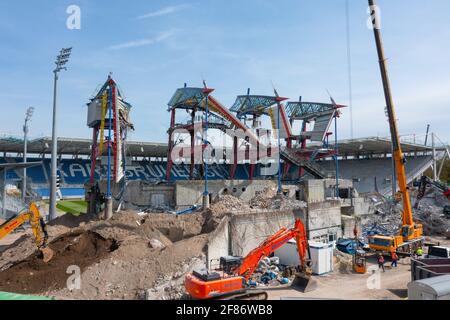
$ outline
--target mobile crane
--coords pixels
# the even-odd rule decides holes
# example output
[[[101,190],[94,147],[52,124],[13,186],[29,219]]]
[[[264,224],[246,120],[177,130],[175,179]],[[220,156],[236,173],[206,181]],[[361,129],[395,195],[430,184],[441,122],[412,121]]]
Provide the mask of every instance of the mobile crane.
[[[369,0],[369,6],[371,10],[371,14],[381,73],[389,120],[392,144],[398,183],[403,203],[402,222],[402,226],[399,234],[394,236],[376,235],[369,237],[369,245],[370,249],[389,253],[394,251],[404,253],[412,253],[417,248],[423,246],[423,228],[421,224],[416,224],[413,219],[413,214],[410,199],[405,167],[406,160],[403,154],[398,131],[390,82],[387,70],[387,65],[383,47],[377,12],[378,8],[374,0]]]
[[[0,240],[2,239],[21,226],[25,223],[29,222],[32,228],[33,234],[35,239],[35,243],[39,250],[41,254],[42,259],[45,263],[49,262],[52,258],[54,254],[53,250],[49,248],[47,243],[48,239],[48,235],[45,222],[41,216],[38,208],[36,204],[31,203],[28,209],[17,215],[0,225]]]
[[[255,290],[250,288],[249,281],[257,268],[259,263],[264,257],[268,257],[275,251],[284,245],[290,240],[295,238],[300,261],[300,266],[299,270],[296,274],[293,285],[300,288],[305,292],[311,291],[315,289],[316,283],[311,277],[312,272],[307,255],[309,248],[304,225],[298,217],[295,222],[295,226],[291,229],[283,228],[267,239],[245,257],[222,257],[220,260],[220,268],[223,273],[223,276],[217,272],[210,273],[208,270],[195,271],[186,275],[185,282],[186,291],[195,299],[206,300],[206,299],[267,300],[267,292]]]

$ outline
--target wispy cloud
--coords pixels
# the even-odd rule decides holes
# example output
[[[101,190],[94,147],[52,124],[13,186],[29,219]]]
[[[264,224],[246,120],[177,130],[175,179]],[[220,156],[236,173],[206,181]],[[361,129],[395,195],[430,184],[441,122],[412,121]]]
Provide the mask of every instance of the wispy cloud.
[[[111,46],[107,49],[112,50],[118,50],[132,48],[145,46],[154,44],[162,42],[172,36],[174,32],[172,31],[167,31],[159,34],[157,37],[130,41],[120,44]]]
[[[175,13],[188,8],[191,6],[183,3],[182,5],[168,6],[152,12],[147,13],[138,17],[137,19],[146,19],[156,17],[163,16]]]

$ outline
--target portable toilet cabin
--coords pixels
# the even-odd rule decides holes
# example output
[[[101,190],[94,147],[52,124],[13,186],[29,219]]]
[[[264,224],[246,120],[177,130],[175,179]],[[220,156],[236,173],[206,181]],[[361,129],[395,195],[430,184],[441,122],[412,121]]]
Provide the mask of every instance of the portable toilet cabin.
[[[413,281],[408,284],[408,300],[450,300],[450,275],[443,275],[441,276],[433,277],[425,279]]]
[[[328,273],[333,271],[333,244],[331,243],[327,244],[323,243],[309,241],[310,254],[310,258],[312,263],[312,272],[316,275],[320,275]],[[291,266],[295,266],[299,265],[299,257],[297,251],[297,245],[295,240],[290,240],[286,245],[276,250],[274,254],[275,256],[279,257],[281,265]]]
[[[333,271],[333,253],[334,249],[332,243],[322,243],[309,241],[309,245],[311,257],[312,265],[312,270],[313,274],[318,275],[322,275]]]

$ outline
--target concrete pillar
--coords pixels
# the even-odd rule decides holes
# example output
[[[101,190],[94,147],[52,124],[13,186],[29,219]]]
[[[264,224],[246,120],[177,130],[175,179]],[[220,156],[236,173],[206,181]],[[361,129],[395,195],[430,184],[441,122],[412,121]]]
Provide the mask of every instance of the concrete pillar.
[[[105,220],[108,220],[112,218],[113,216],[112,202],[112,198],[108,198],[106,199],[105,212]]]
[[[432,133],[432,148],[433,166],[433,180],[434,182],[438,181],[437,172],[437,165],[436,152],[435,139],[435,135],[436,134]]]
[[[206,195],[203,195],[203,209],[206,210],[210,208],[210,194]]]

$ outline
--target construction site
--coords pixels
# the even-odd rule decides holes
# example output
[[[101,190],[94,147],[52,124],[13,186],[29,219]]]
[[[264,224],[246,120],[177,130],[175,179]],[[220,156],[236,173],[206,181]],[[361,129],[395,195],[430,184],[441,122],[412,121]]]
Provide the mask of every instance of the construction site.
[[[216,97],[221,88],[211,88],[207,81],[175,84],[166,104],[158,107],[166,111],[163,121],[167,130],[167,142],[130,141],[129,134],[140,129],[133,123],[135,107],[121,90],[128,86],[110,73],[91,97],[80,97],[86,107],[85,113],[72,120],[93,138],[65,138],[58,136],[27,139],[28,124],[33,112],[27,113],[24,128],[25,137],[0,135],[1,214],[0,219],[0,299],[40,300],[383,300],[450,299],[450,147],[426,121],[418,130],[427,133],[403,136],[395,114],[395,91],[391,90],[381,32],[375,14],[372,21],[377,49],[370,58],[379,61],[388,121],[382,124],[391,136],[342,139],[338,136],[338,123],[350,115],[349,106],[330,97],[325,101],[307,101],[280,96],[279,88],[259,95],[244,87],[246,94],[237,96],[233,105],[227,106]],[[64,48],[56,60],[55,83],[72,55],[72,48]]]

